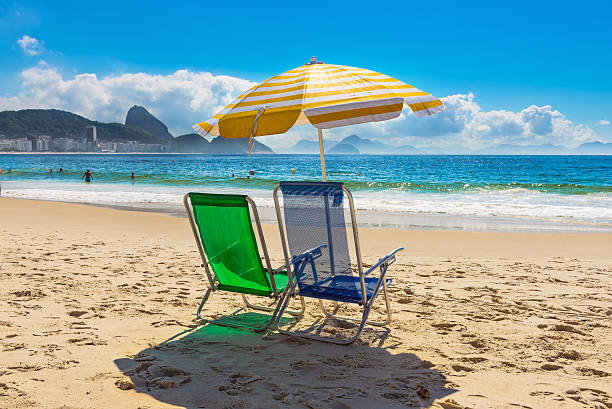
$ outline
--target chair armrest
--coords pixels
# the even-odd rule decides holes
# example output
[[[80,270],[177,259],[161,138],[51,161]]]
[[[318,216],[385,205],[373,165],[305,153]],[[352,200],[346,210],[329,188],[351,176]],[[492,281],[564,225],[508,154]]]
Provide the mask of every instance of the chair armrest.
[[[299,262],[305,258],[310,258],[310,257],[314,260],[322,255],[321,249],[327,247],[327,245],[319,245],[319,246],[309,249],[298,255],[293,257],[290,262],[294,265]]]
[[[387,267],[392,264],[396,261],[395,254],[396,253],[405,249],[401,247],[394,250],[381,259],[363,274],[367,276],[376,269],[380,267],[384,267],[383,270],[386,270]]]
[[[293,266],[293,271],[295,279],[299,281],[302,276],[303,278],[303,272],[307,264],[310,263],[312,267],[314,279],[317,280],[317,275],[315,267],[314,260],[322,256],[322,252],[321,249],[327,247],[327,245],[320,245],[318,246],[307,250],[301,254],[293,257],[291,263]]]
[[[276,268],[271,270],[271,274],[276,274],[280,273],[284,271],[286,271],[287,265],[286,263],[285,263],[280,266]]]
[[[380,275],[375,288],[375,292],[371,295],[371,300],[373,300],[377,297],[378,293],[382,287],[381,285],[385,279],[386,274],[388,270],[388,266],[394,262],[395,262],[395,254],[399,251],[404,249],[402,248],[398,248],[393,251],[381,259],[365,273],[365,275],[369,274],[375,270],[376,268],[380,268]]]

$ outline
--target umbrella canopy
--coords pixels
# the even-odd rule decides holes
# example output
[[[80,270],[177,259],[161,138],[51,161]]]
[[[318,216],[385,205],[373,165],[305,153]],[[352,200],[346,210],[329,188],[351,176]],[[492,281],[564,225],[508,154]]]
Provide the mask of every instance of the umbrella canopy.
[[[324,159],[321,130],[355,124],[387,120],[399,116],[405,103],[419,117],[431,115],[444,110],[444,106],[440,100],[429,94],[403,82],[383,74],[365,69],[319,62],[313,57],[309,63],[271,78],[251,88],[238,97],[212,118],[193,126],[194,130],[201,135],[221,136],[225,138],[249,138],[249,147],[252,148],[252,137],[284,133],[294,125],[311,124],[319,129],[319,137],[323,175],[325,181]]]

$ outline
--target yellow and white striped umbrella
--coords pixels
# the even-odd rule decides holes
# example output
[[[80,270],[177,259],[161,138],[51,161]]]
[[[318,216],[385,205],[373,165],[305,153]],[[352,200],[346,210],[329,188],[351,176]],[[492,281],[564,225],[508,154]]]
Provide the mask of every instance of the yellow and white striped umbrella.
[[[387,120],[399,116],[405,102],[416,116],[423,117],[443,111],[445,106],[439,99],[410,85],[383,74],[365,69],[319,62],[313,57],[310,63],[275,76],[251,88],[238,97],[212,118],[193,126],[194,130],[201,135],[221,136],[225,138],[250,138],[249,148],[253,137],[284,133],[294,125],[303,124],[311,124],[319,129],[323,178],[325,180],[324,162],[321,130],[355,124]]]

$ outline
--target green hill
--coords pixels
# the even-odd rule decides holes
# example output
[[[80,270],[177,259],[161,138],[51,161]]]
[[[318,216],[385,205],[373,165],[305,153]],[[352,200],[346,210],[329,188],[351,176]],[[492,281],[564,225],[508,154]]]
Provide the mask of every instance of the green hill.
[[[170,148],[171,152],[188,153],[206,153],[208,149],[209,144],[208,140],[204,139],[198,134],[194,133],[190,133],[176,137],[171,141]]]
[[[359,149],[352,145],[347,143],[339,143],[331,148],[325,153],[332,154],[360,154],[360,153]]]
[[[170,148],[170,152],[193,153],[220,154],[248,154],[248,141],[246,138],[240,139],[230,139],[218,137],[214,138],[210,142],[194,132],[190,134],[183,135],[176,137],[171,143]],[[252,153],[274,153],[269,147],[256,140]]]
[[[167,126],[141,106],[134,105],[128,112],[126,116],[125,123],[126,126],[137,127],[145,130],[155,135],[168,142],[172,140],[173,136],[168,131]]]
[[[4,135],[8,138],[19,138],[28,135],[49,135],[55,138],[65,137],[75,139],[84,139],[84,128],[90,125],[97,126],[97,139],[102,142],[107,141],[125,142],[130,141],[137,141],[141,143],[150,143],[167,144],[167,140],[141,128],[128,126],[118,123],[104,123],[90,120],[79,115],[64,111],[52,109],[48,110],[38,109],[28,109],[17,111],[0,111],[0,135]]]
[[[222,138],[221,136],[217,136],[210,142],[206,153],[215,154],[248,154],[248,139],[244,138],[238,138],[234,139],[230,138]],[[252,153],[274,153],[272,149],[260,142],[256,140],[255,141]]]

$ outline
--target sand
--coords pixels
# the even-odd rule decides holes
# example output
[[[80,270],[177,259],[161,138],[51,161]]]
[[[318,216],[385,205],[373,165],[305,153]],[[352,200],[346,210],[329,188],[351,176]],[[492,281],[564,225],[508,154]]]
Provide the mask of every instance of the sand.
[[[187,220],[160,214],[124,211],[72,204],[29,201],[0,198],[0,408],[263,408],[286,407],[327,408],[402,408],[406,407],[459,408],[611,408],[612,398],[612,234],[526,234],[437,231],[360,230],[365,263],[373,263],[388,250],[401,245],[406,248],[388,273],[394,279],[390,294],[394,319],[387,330],[368,326],[359,341],[350,346],[337,346],[271,333],[263,335],[194,324],[195,310],[207,286]],[[215,293],[206,312],[212,317],[240,309],[239,295]],[[280,265],[281,255],[278,234],[273,225],[264,227],[273,260]],[[320,330],[327,334],[349,334],[354,328],[331,321]],[[322,315],[310,301],[304,326],[321,319]]]

